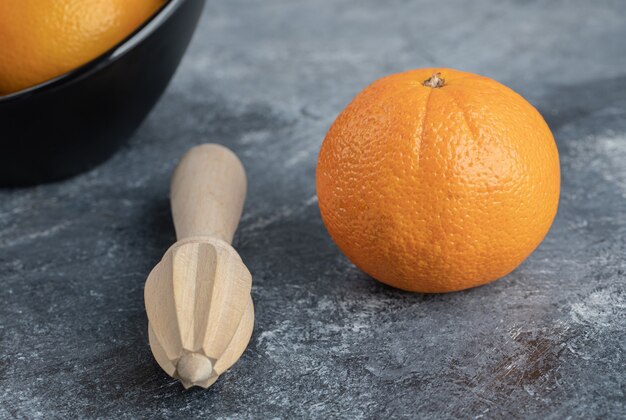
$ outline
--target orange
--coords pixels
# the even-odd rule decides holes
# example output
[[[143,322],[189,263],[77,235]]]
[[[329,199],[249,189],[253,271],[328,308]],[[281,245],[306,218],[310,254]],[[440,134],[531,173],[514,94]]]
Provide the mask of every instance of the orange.
[[[560,187],[560,174],[558,152],[551,131],[538,111],[518,94],[492,79],[455,70],[429,68],[395,74],[376,81],[359,94],[338,117],[328,132],[320,151],[316,175],[317,191],[322,218],[335,243],[355,265],[379,281],[404,290],[433,293],[455,291],[485,284],[508,274],[530,255],[547,234],[557,210]]]
[[[122,40],[157,11],[164,4],[164,0],[0,0],[0,94],[14,92],[35,85],[58,76],[86,63],[107,51]]]

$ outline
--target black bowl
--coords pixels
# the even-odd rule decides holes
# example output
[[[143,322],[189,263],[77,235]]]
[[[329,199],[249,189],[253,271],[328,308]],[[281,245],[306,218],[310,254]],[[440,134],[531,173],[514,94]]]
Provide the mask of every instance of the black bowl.
[[[57,78],[18,92],[0,97],[0,186],[23,186],[62,179],[89,169],[109,158],[117,148],[125,142],[138,127],[158,100],[174,73],[189,43],[206,0],[170,0],[159,12],[135,32],[111,50],[87,64]]]

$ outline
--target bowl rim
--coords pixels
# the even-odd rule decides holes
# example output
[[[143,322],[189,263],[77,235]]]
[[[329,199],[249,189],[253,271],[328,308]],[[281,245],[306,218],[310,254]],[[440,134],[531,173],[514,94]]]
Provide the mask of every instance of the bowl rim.
[[[173,15],[176,10],[187,0],[167,0],[156,13],[121,41],[108,50],[91,60],[67,72],[53,78],[21,90],[4,95],[0,93],[0,104],[16,100],[35,95],[39,93],[49,91],[59,87],[70,81],[74,80],[98,70],[115,61],[134,48],[154,32]]]

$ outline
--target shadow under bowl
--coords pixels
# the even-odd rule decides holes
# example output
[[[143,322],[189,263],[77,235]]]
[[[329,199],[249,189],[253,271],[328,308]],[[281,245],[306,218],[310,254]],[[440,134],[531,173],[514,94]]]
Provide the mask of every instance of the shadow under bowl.
[[[54,79],[24,90],[0,97],[0,187],[26,186],[63,179],[90,169],[110,157],[136,130],[156,103],[170,81],[188,46],[202,11],[205,0],[170,0],[160,11],[136,31],[115,47],[87,64]]]

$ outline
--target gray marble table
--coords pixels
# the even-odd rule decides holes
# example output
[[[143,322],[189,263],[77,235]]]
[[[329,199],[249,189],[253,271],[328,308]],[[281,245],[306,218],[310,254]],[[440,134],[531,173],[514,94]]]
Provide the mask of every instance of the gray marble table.
[[[26,189],[0,191],[0,417],[35,417],[381,418],[387,417],[480,418],[554,418],[625,417],[626,409],[626,8],[622,0],[495,1],[323,0],[295,1],[210,0],[187,56],[159,104],[126,147],[99,168],[68,181]],[[490,76],[514,88],[540,109],[553,129],[560,150],[563,182],[559,213],[546,240],[531,257],[507,278],[474,290],[444,295],[410,294],[382,286],[354,268],[331,242],[318,215],[314,182],[317,151],[333,118],[362,87],[385,74],[424,66],[447,66]],[[185,391],[154,364],[147,342],[143,287],[147,274],[174,239],[168,203],[168,183],[173,166],[186,149],[205,140],[226,144],[240,155],[249,173],[249,196],[235,244],[253,274],[256,324],[251,343],[241,360],[210,389]]]

